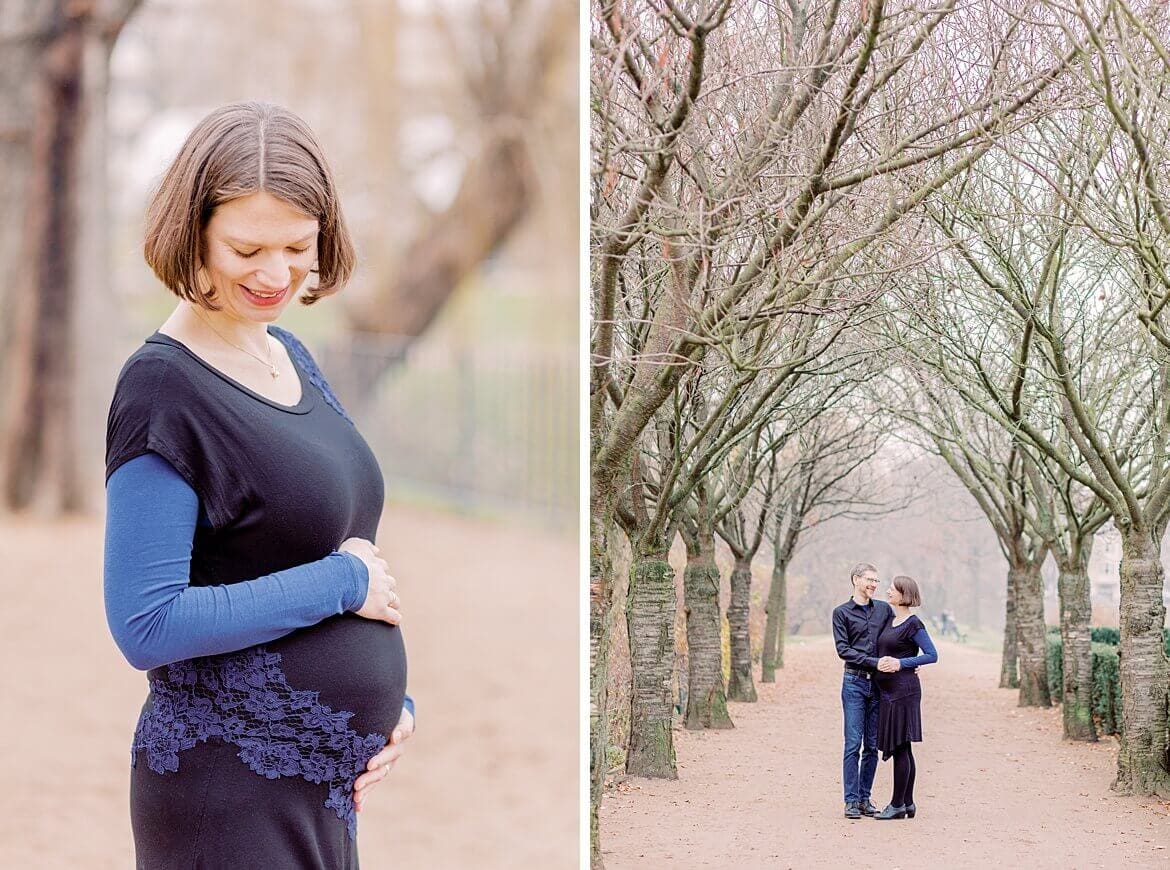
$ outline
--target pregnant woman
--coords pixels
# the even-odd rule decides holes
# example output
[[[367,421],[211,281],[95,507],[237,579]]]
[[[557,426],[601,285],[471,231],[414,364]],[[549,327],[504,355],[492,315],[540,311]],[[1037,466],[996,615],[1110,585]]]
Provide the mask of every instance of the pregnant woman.
[[[247,102],[220,108],[198,124],[165,174],[148,210],[145,257],[157,276],[181,301],[172,314],[123,365],[111,405],[107,433],[106,613],[115,641],[133,666],[148,671],[149,691],[133,737],[130,803],[137,867],[169,870],[180,867],[357,868],[356,815],[371,786],[384,777],[414,726],[395,582],[374,543],[383,504],[383,478],[374,456],[299,340],[273,324],[313,271],[318,279],[301,297],[305,305],[342,288],[355,262],[329,168],[310,129],[287,109]]]
[[[880,691],[877,744],[883,760],[894,759],[894,787],[890,805],[872,817],[878,820],[913,818],[917,811],[913,796],[916,768],[910,744],[922,741],[921,706],[921,687],[916,667],[938,661],[937,652],[921,620],[909,610],[922,604],[917,582],[906,576],[897,576],[892,581],[886,597],[893,610],[893,618],[878,636],[877,653],[879,657],[877,679]]]

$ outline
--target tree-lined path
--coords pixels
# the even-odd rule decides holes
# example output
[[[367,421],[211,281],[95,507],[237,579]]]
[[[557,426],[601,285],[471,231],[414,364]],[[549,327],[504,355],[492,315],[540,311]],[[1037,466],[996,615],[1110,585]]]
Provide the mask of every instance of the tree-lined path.
[[[1062,742],[1060,708],[1018,707],[1017,691],[997,688],[1000,656],[953,643],[939,643],[940,663],[919,669],[923,687],[924,743],[915,746],[917,818],[886,825],[867,819],[852,822],[842,818],[840,666],[830,637],[790,641],[776,684],[759,684],[759,703],[731,705],[734,731],[675,731],[679,780],[628,778],[607,790],[601,809],[604,862],[609,870],[628,867],[851,868],[1061,868],[1164,868],[1170,865],[1170,801],[1119,796],[1108,789],[1116,771],[1116,740],[1107,737],[1094,744]],[[879,764],[872,800],[881,808],[889,801],[892,761]]]

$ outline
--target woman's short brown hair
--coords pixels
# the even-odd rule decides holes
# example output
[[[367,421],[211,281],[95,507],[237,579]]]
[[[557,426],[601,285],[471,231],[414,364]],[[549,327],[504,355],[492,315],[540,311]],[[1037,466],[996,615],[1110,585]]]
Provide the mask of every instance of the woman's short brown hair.
[[[216,208],[222,203],[263,190],[318,221],[317,286],[303,293],[301,301],[307,305],[342,288],[352,273],[356,259],[353,243],[346,228],[331,171],[320,146],[307,124],[288,109],[267,102],[240,102],[218,108],[197,123],[163,177],[147,209],[144,258],[161,281],[181,299],[218,311],[210,285],[198,279],[203,258],[204,230]]]
[[[893,587],[898,590],[902,597],[902,604],[909,607],[916,607],[921,605],[921,597],[919,587],[915,580],[905,575],[900,575],[893,578],[892,583]]]

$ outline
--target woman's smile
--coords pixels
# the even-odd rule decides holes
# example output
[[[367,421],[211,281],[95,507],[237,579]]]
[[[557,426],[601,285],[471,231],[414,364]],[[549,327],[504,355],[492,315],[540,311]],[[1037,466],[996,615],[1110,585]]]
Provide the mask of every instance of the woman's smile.
[[[241,284],[236,284],[244,293],[245,298],[252,304],[261,307],[267,307],[280,304],[286,295],[292,284],[278,290],[268,290],[262,291],[256,290]]]

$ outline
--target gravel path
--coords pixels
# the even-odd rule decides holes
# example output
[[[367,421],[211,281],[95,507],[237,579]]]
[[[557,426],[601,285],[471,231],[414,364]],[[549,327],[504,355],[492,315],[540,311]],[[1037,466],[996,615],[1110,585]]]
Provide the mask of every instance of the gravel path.
[[[1040,868],[1170,868],[1170,802],[1114,796],[1108,789],[1115,770],[1116,741],[1108,738],[1091,745],[1062,742],[1059,709],[1018,708],[1016,691],[998,689],[999,656],[951,643],[940,644],[940,663],[922,668],[924,743],[915,745],[917,818],[888,824],[844,820],[840,778],[842,716],[839,699],[841,666],[829,637],[789,642],[786,667],[773,685],[759,685],[759,703],[730,705],[735,730],[720,732],[675,732],[680,779],[672,781],[627,778],[608,789],[601,810],[603,856],[608,870],[637,867],[838,868]],[[879,765],[873,800],[880,808],[890,801],[892,761]]]

